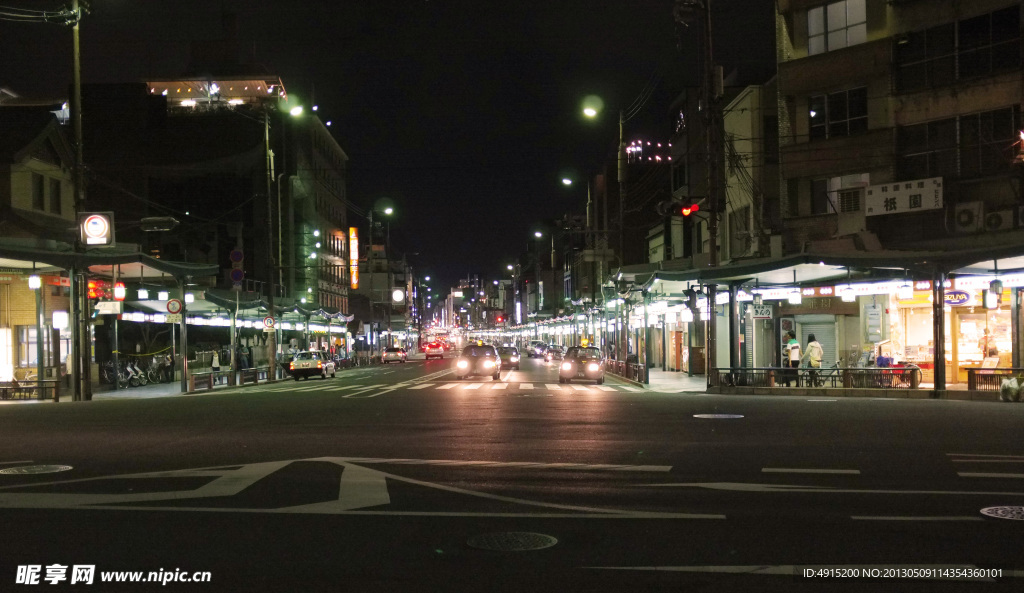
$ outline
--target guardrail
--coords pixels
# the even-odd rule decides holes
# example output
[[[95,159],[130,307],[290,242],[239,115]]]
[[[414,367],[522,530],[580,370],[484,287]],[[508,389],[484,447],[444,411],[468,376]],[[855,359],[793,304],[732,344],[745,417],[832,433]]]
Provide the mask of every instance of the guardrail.
[[[1000,391],[1002,380],[1014,377],[1019,377],[1024,374],[1024,368],[1015,368],[1007,367],[1005,368],[977,369],[967,369],[968,386],[968,390],[991,391]]]
[[[771,387],[841,388],[898,389],[919,389],[922,373],[918,367],[870,367],[842,368],[838,367],[806,368],[747,367],[749,368],[713,368],[709,383],[709,387],[734,386]]]
[[[266,382],[269,374],[269,366],[262,367],[253,367],[240,370],[240,378],[239,376],[240,385],[245,385],[248,383],[253,383]]]
[[[606,361],[606,371],[626,379],[642,383],[648,383],[647,370],[644,365],[640,364],[614,360]]]
[[[59,401],[60,389],[60,380],[43,380],[40,391],[40,382],[36,381],[14,381],[0,382],[0,400],[37,400],[41,401],[48,400]]]

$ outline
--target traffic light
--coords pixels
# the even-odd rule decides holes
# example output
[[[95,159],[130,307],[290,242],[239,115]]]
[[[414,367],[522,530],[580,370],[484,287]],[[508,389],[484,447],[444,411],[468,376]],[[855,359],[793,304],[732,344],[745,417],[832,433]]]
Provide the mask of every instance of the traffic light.
[[[699,205],[695,203],[688,203],[677,206],[672,215],[680,215],[686,217],[690,216],[693,213],[699,211]]]
[[[658,213],[663,216],[679,216],[688,217],[700,210],[699,202],[691,198],[683,201],[668,200],[663,201],[658,204],[657,209]]]

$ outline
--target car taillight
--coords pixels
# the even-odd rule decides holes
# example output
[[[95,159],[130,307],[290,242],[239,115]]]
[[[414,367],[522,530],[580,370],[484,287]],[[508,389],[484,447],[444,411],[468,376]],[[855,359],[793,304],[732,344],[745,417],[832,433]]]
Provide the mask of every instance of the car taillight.
[[[295,366],[295,362],[294,361],[290,363],[290,369],[293,370],[294,370]]]

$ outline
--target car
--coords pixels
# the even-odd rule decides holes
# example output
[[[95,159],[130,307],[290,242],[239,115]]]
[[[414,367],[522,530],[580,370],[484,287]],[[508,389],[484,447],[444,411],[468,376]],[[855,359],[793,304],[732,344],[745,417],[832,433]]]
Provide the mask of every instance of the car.
[[[604,384],[605,374],[605,365],[600,349],[596,347],[569,347],[559,367],[559,383],[569,383],[574,379],[584,379],[593,380],[599,385]]]
[[[491,375],[493,380],[499,380],[502,366],[502,361],[494,347],[489,345],[469,345],[463,349],[456,361],[454,372],[457,380],[474,375]]]
[[[430,360],[432,358],[444,359],[445,347],[440,343],[436,342],[432,342],[427,344],[424,350],[425,354],[426,360]]]
[[[289,364],[289,372],[296,381],[303,377],[307,379],[311,376],[319,376],[325,380],[329,374],[333,379],[336,373],[336,365],[332,358],[325,353],[320,351],[312,350],[314,351],[301,351],[296,353]]]
[[[502,368],[508,368],[516,370],[520,370],[520,354],[519,349],[513,346],[503,346],[496,349],[501,360]]]
[[[527,353],[529,358],[539,357],[543,357],[547,346],[545,342],[539,341],[531,341],[526,348]]]
[[[407,356],[407,352],[404,348],[396,347],[391,347],[386,349],[382,354],[382,363],[387,364],[390,362],[398,362],[402,363],[406,362]]]
[[[563,359],[564,351],[561,346],[555,345],[549,345],[544,352],[544,357],[547,362],[551,362],[555,360],[559,360]]]

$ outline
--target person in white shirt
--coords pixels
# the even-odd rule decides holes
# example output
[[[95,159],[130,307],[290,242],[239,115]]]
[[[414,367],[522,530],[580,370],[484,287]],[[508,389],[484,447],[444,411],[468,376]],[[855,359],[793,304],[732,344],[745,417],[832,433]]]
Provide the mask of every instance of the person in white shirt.
[[[809,334],[807,348],[805,354],[799,359],[808,358],[808,366],[812,369],[809,374],[811,386],[818,386],[818,373],[815,369],[820,368],[823,355],[823,349],[819,342],[817,342],[814,334]]]

